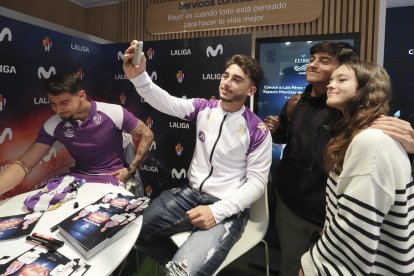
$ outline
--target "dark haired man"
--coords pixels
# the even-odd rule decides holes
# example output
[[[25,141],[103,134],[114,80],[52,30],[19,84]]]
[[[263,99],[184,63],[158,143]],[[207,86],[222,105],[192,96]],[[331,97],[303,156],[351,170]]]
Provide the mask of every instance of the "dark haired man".
[[[125,109],[118,105],[86,100],[86,93],[79,78],[69,73],[59,73],[48,79],[44,86],[53,110],[56,114],[48,119],[40,130],[35,141],[16,162],[10,164],[0,176],[0,194],[4,193],[20,183],[30,172],[34,167],[49,151],[55,141],[61,142],[66,148],[76,162],[75,167],[70,169],[70,174],[84,179],[89,182],[108,183],[117,185],[128,180],[145,158],[153,139],[153,133],[145,124]],[[129,133],[140,140],[135,157],[128,168],[123,156],[123,132]]]
[[[195,123],[197,131],[195,152],[189,168],[188,185],[167,190],[160,194],[144,212],[142,229],[137,242],[139,249],[167,267],[168,275],[213,275],[244,230],[248,217],[248,207],[265,192],[271,161],[271,137],[265,123],[244,106],[246,98],[254,94],[263,75],[260,65],[249,56],[236,55],[227,61],[225,71],[222,75],[219,88],[220,100],[192,99],[184,99],[173,97],[153,83],[146,71],[146,59],[142,53],[140,66],[133,66],[130,62],[137,41],[133,41],[125,53],[123,64],[124,72],[134,85],[137,91],[151,106],[164,113]],[[177,232],[193,230],[188,239],[178,250],[169,237]]]
[[[276,226],[281,248],[280,276],[286,276],[297,275],[299,270],[301,257],[307,250],[313,236],[321,231],[325,218],[325,191],[327,176],[324,168],[323,153],[325,146],[333,135],[332,125],[336,116],[326,104],[327,87],[333,71],[343,62],[357,57],[352,46],[344,42],[324,41],[311,47],[310,51],[311,55],[306,70],[306,77],[309,84],[305,89],[296,105],[295,109],[288,114],[286,103],[279,116],[268,116],[265,120],[272,134],[273,142],[280,144],[286,144],[282,159],[276,169],[274,183],[277,195],[276,218]]]

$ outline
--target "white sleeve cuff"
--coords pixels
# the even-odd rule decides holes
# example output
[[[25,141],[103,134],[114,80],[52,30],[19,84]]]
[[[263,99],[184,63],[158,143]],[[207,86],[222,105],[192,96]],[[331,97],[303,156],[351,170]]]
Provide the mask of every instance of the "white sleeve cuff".
[[[310,254],[310,251],[308,251],[302,256],[301,261],[301,265],[303,272],[305,276],[316,276],[318,275],[318,271],[314,264],[314,262]]]

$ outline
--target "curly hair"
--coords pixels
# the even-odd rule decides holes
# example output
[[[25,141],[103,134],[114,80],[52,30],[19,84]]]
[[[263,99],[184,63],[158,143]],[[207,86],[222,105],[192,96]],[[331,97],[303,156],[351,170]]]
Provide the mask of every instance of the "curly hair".
[[[236,54],[227,60],[225,64],[225,68],[227,69],[230,65],[235,64],[239,66],[243,71],[252,81],[254,85],[254,86],[258,87],[260,83],[260,82],[263,78],[264,74],[261,66],[256,60],[249,56],[240,54]]]
[[[342,172],[344,159],[346,151],[352,140],[357,134],[368,127],[376,119],[382,115],[387,115],[389,111],[389,104],[391,97],[391,82],[388,74],[385,69],[377,65],[366,62],[354,60],[350,60],[341,64],[354,72],[357,83],[357,87],[356,95],[349,100],[343,111],[342,117],[335,126],[336,136],[330,140],[325,149],[325,168],[328,173],[332,171],[338,175]]]

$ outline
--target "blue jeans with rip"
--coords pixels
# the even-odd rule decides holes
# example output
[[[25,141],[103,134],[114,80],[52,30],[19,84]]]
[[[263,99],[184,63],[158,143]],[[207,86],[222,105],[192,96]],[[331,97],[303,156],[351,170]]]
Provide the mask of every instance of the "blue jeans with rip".
[[[244,230],[250,213],[246,210],[227,218],[213,227],[207,230],[196,228],[190,222],[185,212],[199,205],[208,205],[220,200],[216,198],[196,191],[187,186],[182,187],[170,189],[163,192],[158,196],[144,212],[142,228],[137,242],[139,250],[150,256],[161,264],[167,267],[168,275],[212,275],[221,264],[232,247],[240,237]],[[193,232],[180,248],[177,248],[170,238],[174,234],[190,230]]]

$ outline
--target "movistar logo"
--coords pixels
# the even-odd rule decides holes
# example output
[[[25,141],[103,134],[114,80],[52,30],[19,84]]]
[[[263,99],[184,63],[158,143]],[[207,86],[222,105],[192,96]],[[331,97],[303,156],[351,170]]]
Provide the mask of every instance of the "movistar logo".
[[[11,41],[12,39],[12,34],[10,29],[8,28],[3,28],[1,32],[0,33],[0,41],[3,41],[6,36],[7,36],[8,41]]]
[[[52,158],[52,157],[56,158],[57,154],[57,152],[55,148],[53,147],[51,147],[47,155],[45,155],[41,161],[38,163],[42,164],[43,162],[45,163],[49,162]]]
[[[3,144],[7,136],[10,139],[8,140],[12,140],[13,134],[11,129],[9,128],[5,128],[0,136],[0,144]]]
[[[174,168],[173,170],[172,168],[171,175],[172,173],[172,178],[174,178],[181,179],[182,177],[186,178],[187,177],[186,174],[186,170],[184,168],[179,171],[181,172],[179,172]]]
[[[157,76],[158,78],[157,73],[156,71],[155,71],[153,71],[150,76],[152,80],[157,80]]]
[[[47,72],[43,67],[39,67],[38,70],[38,75],[39,79],[42,79],[42,77],[45,79],[49,79],[51,76],[56,74],[56,71],[55,67],[51,66]]]
[[[210,57],[210,55],[213,57],[217,56],[219,52],[221,56],[223,53],[223,47],[220,43],[219,45],[217,45],[216,49],[214,49],[210,46],[207,47],[206,52],[207,57]]]

